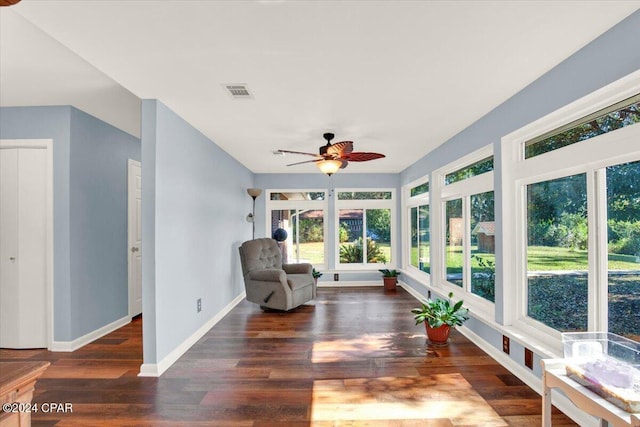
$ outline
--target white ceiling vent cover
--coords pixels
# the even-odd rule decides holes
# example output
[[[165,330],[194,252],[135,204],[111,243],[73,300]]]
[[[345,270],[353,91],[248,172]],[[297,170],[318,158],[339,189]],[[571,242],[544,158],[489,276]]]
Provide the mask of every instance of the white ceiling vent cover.
[[[252,99],[253,97],[249,91],[246,84],[225,84],[224,86],[233,99]]]

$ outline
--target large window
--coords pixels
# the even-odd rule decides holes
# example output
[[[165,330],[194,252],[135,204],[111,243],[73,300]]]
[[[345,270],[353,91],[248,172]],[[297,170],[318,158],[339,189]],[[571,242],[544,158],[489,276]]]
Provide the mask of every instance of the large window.
[[[607,245],[608,313],[608,331],[640,341],[640,161],[612,166],[606,168]]]
[[[640,203],[640,97],[636,94],[640,86],[640,79],[636,76],[616,83],[528,126],[503,139],[503,212],[505,234],[503,238],[505,295],[504,317],[532,334],[559,338],[562,331],[609,331],[640,341]],[[564,119],[567,124],[560,127],[556,125]],[[511,300],[519,302],[511,307],[507,302]],[[514,283],[516,287],[508,288],[507,283]]]
[[[337,266],[352,268],[371,266],[391,265],[395,263],[392,243],[393,239],[394,208],[393,191],[360,191],[337,190],[336,208],[337,212],[337,225],[338,259]]]
[[[470,234],[470,264],[471,268],[470,283],[471,292],[491,302],[495,302],[495,224],[494,191],[490,191],[482,193],[470,195],[470,222],[469,226]]]
[[[267,207],[269,214],[271,237],[278,240],[283,254],[283,261],[287,263],[294,263],[307,262],[312,264],[317,268],[326,266],[326,223],[325,218],[326,206],[324,190],[311,192],[298,190],[290,191],[275,191],[269,192],[269,198],[267,202]]]
[[[407,267],[411,266],[425,273],[430,273],[430,252],[429,195],[429,181],[420,182],[408,186],[405,190],[405,208],[408,216],[407,219],[408,227],[405,227],[405,237],[408,233],[408,247],[405,252],[408,259],[404,261]]]
[[[562,331],[587,331],[588,321],[588,260],[587,245],[588,241],[586,177],[585,173],[531,184],[526,189],[527,203],[527,315],[555,329]]]
[[[445,283],[473,296],[478,304],[484,303],[486,308],[495,301],[495,223],[493,181],[493,159],[490,146],[461,160],[462,165],[447,167],[436,172],[445,185],[439,188],[439,196],[441,200],[443,217],[441,222],[444,226],[441,232],[443,277]]]
[[[640,335],[640,277],[640,188],[638,184],[640,175],[640,161],[614,165],[579,174],[539,182],[527,185],[527,316],[559,331],[588,331],[590,324],[607,327],[609,331],[638,339]],[[606,246],[602,250],[596,242],[593,250],[589,251],[589,238],[591,233],[606,237]],[[596,189],[589,191],[587,183],[590,178],[602,181],[604,188],[602,196]],[[606,292],[607,298],[600,303],[598,295]],[[607,322],[600,321],[602,313],[607,313]],[[602,263],[604,267],[601,275],[597,266]],[[589,205],[595,212],[589,215]]]
[[[447,281],[459,287],[463,287],[463,273],[465,237],[464,229],[463,206],[463,199],[453,199],[445,202],[445,230],[446,236],[445,243],[446,277]]]
[[[577,120],[525,143],[525,158],[529,158],[570,145],[628,126],[640,123],[640,94],[639,94]]]

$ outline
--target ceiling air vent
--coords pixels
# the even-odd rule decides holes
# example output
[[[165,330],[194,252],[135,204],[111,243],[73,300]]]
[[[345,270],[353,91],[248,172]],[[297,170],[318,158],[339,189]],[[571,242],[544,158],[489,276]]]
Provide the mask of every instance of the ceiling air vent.
[[[253,98],[252,94],[249,91],[246,84],[225,84],[224,86],[230,94],[234,99],[249,99]]]

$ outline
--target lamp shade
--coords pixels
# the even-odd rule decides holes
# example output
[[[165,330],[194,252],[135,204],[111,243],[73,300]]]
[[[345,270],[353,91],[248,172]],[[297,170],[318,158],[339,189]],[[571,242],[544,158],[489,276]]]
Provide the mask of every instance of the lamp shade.
[[[247,188],[247,193],[254,199],[261,195],[262,191],[262,189],[256,188],[249,188],[248,190]]]
[[[330,176],[331,175],[339,170],[342,165],[342,162],[338,160],[324,160],[316,163],[319,169],[324,173]]]

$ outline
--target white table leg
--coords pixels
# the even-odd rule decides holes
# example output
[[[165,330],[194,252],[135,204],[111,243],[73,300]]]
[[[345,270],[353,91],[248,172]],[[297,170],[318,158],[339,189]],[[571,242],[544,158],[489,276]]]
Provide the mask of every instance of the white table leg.
[[[546,374],[546,370],[543,370],[542,381],[543,379],[543,385],[542,408],[542,427],[551,427],[551,411],[552,407],[551,400],[551,388],[547,384]]]

